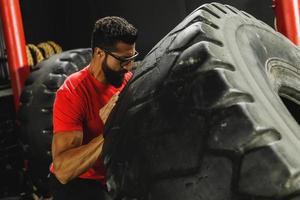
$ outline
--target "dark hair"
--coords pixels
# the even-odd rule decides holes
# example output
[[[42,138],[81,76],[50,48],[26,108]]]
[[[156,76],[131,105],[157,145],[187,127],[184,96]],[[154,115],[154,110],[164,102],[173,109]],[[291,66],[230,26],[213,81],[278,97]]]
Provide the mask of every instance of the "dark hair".
[[[115,48],[116,43],[121,41],[128,44],[132,44],[136,41],[137,37],[137,29],[123,18],[115,16],[108,16],[110,17],[105,17],[100,19],[96,21],[92,34],[91,41],[91,46],[94,52],[94,48],[97,47],[104,48],[110,50],[114,50]]]

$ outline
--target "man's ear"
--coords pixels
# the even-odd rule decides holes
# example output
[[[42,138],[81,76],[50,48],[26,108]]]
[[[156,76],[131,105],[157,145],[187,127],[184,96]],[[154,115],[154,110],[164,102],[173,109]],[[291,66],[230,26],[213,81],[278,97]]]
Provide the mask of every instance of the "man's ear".
[[[96,47],[94,50],[94,56],[100,56],[101,57],[103,55],[103,51],[99,48]]]

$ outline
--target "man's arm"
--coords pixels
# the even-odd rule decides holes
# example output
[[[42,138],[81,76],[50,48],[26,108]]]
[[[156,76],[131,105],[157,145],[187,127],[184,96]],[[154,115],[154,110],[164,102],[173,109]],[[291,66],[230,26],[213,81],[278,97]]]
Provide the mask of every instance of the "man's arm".
[[[102,134],[95,138],[86,145],[82,145],[83,132],[78,131],[71,132],[58,133],[54,135],[52,143],[52,155],[53,159],[54,171],[55,175],[60,182],[64,184],[77,177],[88,170],[95,162],[98,158],[102,151],[104,139]]]
[[[52,145],[52,156],[54,168],[54,173],[57,178],[62,184],[66,184],[66,183],[82,174],[92,167],[95,162],[101,154],[104,141],[103,133],[96,137],[87,144],[83,145],[82,146],[83,134],[81,131],[73,131],[69,132],[57,133],[53,136]],[[118,94],[117,92],[99,112],[100,117],[105,125],[105,123],[109,114],[113,108],[118,98]]]

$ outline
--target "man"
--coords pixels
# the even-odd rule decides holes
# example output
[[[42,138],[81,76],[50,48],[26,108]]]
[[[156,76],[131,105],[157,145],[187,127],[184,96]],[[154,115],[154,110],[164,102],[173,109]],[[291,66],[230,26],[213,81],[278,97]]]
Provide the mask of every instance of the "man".
[[[54,134],[52,144],[52,154],[53,162],[50,170],[56,176],[52,176],[52,187],[54,200],[67,199],[77,200],[82,199],[105,199],[106,194],[105,189],[105,172],[101,155],[103,143],[103,127],[110,112],[117,101],[119,92],[125,85],[131,77],[132,73],[127,71],[132,67],[134,59],[138,54],[135,49],[135,43],[137,36],[137,29],[135,28],[124,19],[119,17],[106,17],[98,20],[95,24],[91,41],[93,52],[92,59],[89,65],[82,70],[69,76],[57,92],[53,112],[53,129]]]

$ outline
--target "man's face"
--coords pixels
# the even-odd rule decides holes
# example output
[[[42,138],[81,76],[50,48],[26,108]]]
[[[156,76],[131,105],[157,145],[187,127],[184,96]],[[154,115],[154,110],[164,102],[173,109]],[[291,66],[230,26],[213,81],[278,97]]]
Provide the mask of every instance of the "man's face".
[[[130,60],[130,59],[126,61],[126,59],[130,58],[136,54],[135,48],[135,44],[130,45],[123,42],[118,42],[116,46],[116,50],[112,51],[104,50],[105,55],[104,59],[102,63],[102,69],[106,78],[107,82],[117,88],[121,86],[123,82],[125,73],[129,71],[132,68],[133,64],[133,60]]]

